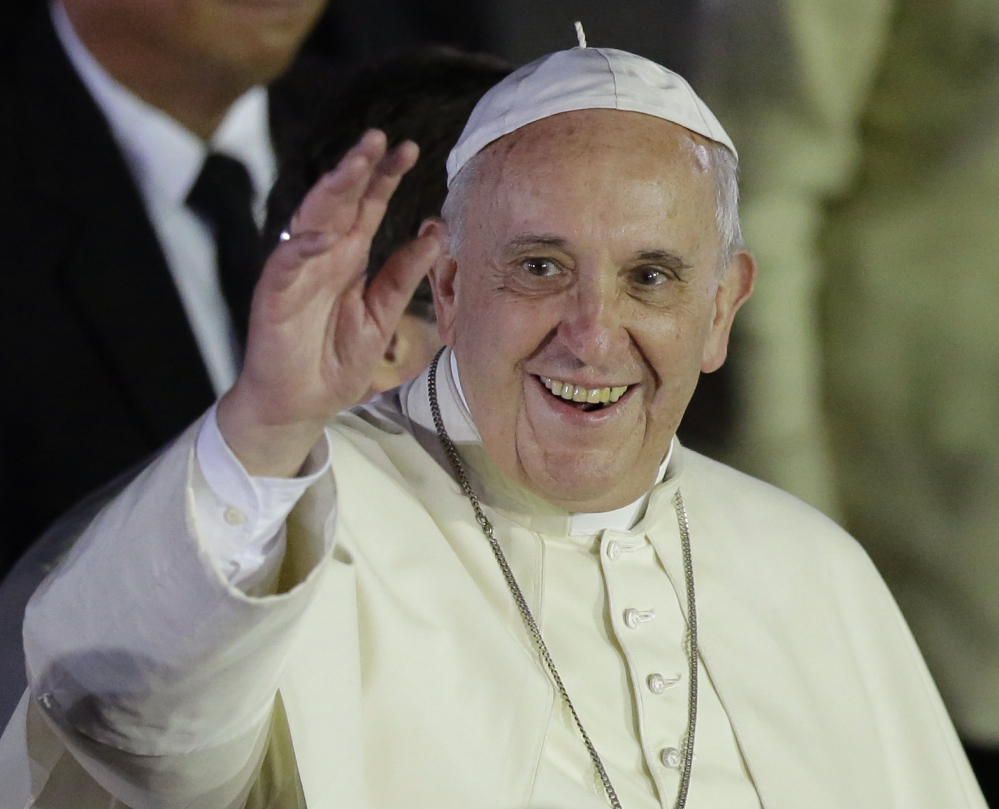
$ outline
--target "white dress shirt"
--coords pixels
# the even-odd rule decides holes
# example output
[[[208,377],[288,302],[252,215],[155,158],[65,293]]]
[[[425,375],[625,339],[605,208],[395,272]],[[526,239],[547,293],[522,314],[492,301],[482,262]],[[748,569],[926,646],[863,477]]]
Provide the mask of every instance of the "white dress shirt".
[[[276,175],[276,162],[270,136],[267,93],[264,87],[254,87],[234,102],[208,144],[161,110],[143,101],[108,73],[80,41],[63,6],[56,1],[50,8],[55,31],[72,65],[107,120],[139,190],[162,249],[215,393],[220,395],[233,385],[238,369],[236,340],[218,278],[216,248],[209,224],[186,206],[185,200],[209,151],[219,151],[239,160],[247,167],[254,190],[254,213],[259,225],[263,223],[267,195]]]

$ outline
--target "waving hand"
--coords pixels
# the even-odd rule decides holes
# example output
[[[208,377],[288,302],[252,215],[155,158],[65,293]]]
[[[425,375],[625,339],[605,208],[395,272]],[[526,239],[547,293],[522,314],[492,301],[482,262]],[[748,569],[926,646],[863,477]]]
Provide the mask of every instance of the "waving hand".
[[[291,221],[289,239],[281,242],[267,262],[254,295],[244,368],[235,385],[218,404],[218,422],[224,438],[252,475],[285,476],[295,475],[332,415],[359,402],[368,388],[373,369],[382,356],[416,287],[437,256],[436,241],[420,237],[396,251],[369,285],[365,277],[369,248],[391,197],[403,175],[414,165],[419,149],[410,141],[388,151],[383,133],[373,129],[337,165],[314,186]]]

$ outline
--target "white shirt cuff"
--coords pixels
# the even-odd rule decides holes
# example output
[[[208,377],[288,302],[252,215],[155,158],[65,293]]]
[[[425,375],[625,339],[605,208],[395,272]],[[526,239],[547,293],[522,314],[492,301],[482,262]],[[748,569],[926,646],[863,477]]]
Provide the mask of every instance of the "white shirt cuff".
[[[257,589],[262,583],[273,578],[283,558],[286,540],[285,520],[305,491],[330,468],[330,442],[325,432],[312,450],[297,478],[254,477],[250,475],[226,443],[219,428],[214,405],[205,418],[196,442],[196,458],[207,486],[195,486],[195,520],[202,540],[217,567],[233,585],[247,592]]]

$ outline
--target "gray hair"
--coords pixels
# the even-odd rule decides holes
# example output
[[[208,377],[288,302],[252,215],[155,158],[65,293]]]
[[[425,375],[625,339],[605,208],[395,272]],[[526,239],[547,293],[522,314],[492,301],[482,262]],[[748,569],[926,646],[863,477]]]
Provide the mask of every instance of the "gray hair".
[[[715,174],[715,193],[716,199],[715,218],[721,244],[720,261],[722,268],[727,266],[735,251],[744,247],[739,216],[739,192],[737,159],[731,151],[720,143],[711,142],[708,147],[711,155]]]
[[[720,143],[710,142],[707,146],[715,176],[715,219],[721,242],[720,259],[721,268],[726,267],[734,252],[744,246],[739,217],[739,193],[737,160],[732,152]],[[469,190],[475,185],[480,173],[479,162],[481,152],[467,162],[452,181],[442,208],[441,215],[448,228],[449,247],[452,255],[457,253],[465,232],[465,211]]]
[[[441,217],[447,226],[448,234],[448,245],[451,255],[455,256],[459,249],[465,233],[465,213],[469,191],[478,179],[481,172],[479,165],[482,151],[467,161],[449,185],[446,197],[442,206]]]

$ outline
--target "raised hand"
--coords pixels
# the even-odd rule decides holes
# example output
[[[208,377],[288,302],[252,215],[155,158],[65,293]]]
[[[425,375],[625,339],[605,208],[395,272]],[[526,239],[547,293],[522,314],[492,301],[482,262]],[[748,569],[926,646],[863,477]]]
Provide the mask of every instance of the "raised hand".
[[[388,151],[383,133],[373,129],[308,194],[289,226],[291,238],[281,243],[268,260],[254,294],[244,368],[235,385],[219,402],[218,421],[224,438],[252,475],[289,476],[297,473],[330,416],[359,402],[370,385],[372,371],[382,356],[416,287],[438,255],[436,240],[420,237],[396,251],[367,287],[365,273],[370,245],[390,198],[404,174],[414,165],[419,149],[410,141]]]

